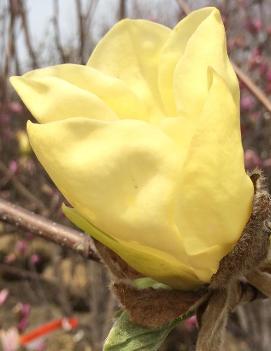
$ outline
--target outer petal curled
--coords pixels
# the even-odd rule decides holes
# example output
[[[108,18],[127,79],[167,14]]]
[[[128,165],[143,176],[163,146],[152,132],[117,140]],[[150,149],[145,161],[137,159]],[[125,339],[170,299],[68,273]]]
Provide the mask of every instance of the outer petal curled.
[[[80,114],[84,117],[90,117],[100,119],[116,119],[117,117],[103,101],[91,92],[81,88],[79,84],[77,85],[69,81],[69,75],[72,75],[72,71],[66,70],[67,77],[64,77],[60,74],[55,74],[61,72],[61,66],[57,66],[60,68],[50,68],[35,70],[27,73],[21,77],[13,77],[9,80],[35,118],[41,123],[69,118]],[[80,81],[80,77],[77,82]]]

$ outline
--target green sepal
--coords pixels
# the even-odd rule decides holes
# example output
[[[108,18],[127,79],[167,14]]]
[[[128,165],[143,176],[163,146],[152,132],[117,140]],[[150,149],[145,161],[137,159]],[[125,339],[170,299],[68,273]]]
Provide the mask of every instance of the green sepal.
[[[163,343],[173,328],[180,322],[185,319],[189,317],[192,313],[184,314],[173,321],[161,327],[157,328],[149,328],[143,327],[132,322],[129,318],[128,314],[124,311],[118,318],[115,322],[104,344],[103,351],[157,351]]]

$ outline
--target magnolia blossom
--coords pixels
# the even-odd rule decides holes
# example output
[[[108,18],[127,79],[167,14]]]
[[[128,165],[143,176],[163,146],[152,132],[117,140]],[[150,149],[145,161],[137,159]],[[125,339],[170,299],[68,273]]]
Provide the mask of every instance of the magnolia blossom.
[[[237,78],[227,55],[225,32],[219,11],[215,8],[203,8],[188,15],[172,30],[162,25],[144,20],[122,20],[113,27],[97,45],[86,66],[67,64],[36,70],[11,79],[12,84],[39,123],[28,123],[28,133],[33,150],[48,173],[73,208],[64,207],[65,214],[75,223],[98,240],[113,250],[131,266],[146,276],[180,289],[192,289],[209,282],[213,274],[217,271],[221,258],[230,251],[239,238],[250,216],[253,196],[253,185],[244,168],[244,159],[240,132],[239,109],[239,88]]]

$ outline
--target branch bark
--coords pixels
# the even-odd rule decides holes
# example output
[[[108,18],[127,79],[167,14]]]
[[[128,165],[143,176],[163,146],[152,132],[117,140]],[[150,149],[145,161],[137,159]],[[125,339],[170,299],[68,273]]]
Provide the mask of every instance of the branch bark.
[[[90,237],[83,233],[73,229],[44,218],[41,216],[33,213],[0,198],[0,221],[10,224],[22,229],[29,231],[34,234],[56,243],[64,247],[66,247],[75,251],[87,258],[98,262],[100,261]]]
[[[59,25],[59,2],[60,1],[56,0],[53,3],[54,9],[52,21],[54,28],[54,38],[56,46],[56,48],[60,56],[62,63],[66,63],[68,60],[67,61],[67,56],[61,42],[60,28]]]

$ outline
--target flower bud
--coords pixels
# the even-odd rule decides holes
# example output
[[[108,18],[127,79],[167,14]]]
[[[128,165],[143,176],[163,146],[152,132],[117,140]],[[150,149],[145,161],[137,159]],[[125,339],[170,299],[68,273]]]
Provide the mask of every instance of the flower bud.
[[[253,185],[244,168],[244,158],[240,132],[239,110],[240,106],[238,81],[226,52],[225,30],[218,9],[210,7],[193,12],[181,21],[173,30],[150,21],[125,19],[116,24],[97,45],[86,66],[67,64],[36,70],[19,77],[12,77],[11,82],[39,124],[28,123],[28,132],[32,148],[52,179],[74,209],[65,208],[65,212],[69,218],[95,238],[113,250],[132,267],[144,275],[176,288],[191,289],[208,282],[217,270],[221,258],[227,254],[238,240],[250,216],[253,196]]]

